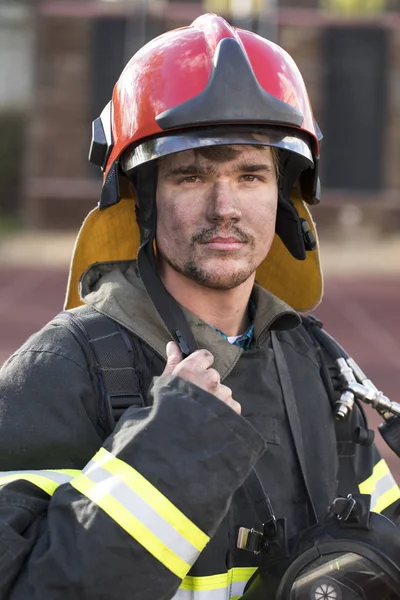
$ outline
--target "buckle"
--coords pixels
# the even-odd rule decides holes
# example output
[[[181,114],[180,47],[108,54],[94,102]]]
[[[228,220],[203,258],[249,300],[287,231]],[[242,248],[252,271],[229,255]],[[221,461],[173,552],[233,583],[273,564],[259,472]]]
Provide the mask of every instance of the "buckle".
[[[237,543],[237,548],[248,551],[256,555],[268,548],[268,543],[263,533],[259,532],[252,528],[250,529],[244,527],[240,527],[238,532]]]
[[[348,521],[357,503],[350,493],[346,498],[336,498],[333,503],[332,508],[332,513],[336,516],[338,520],[343,521]]]

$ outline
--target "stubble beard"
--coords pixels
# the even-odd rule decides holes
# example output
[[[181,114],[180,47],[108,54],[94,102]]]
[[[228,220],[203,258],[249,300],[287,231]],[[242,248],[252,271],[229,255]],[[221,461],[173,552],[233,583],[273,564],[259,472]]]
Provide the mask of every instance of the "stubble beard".
[[[218,270],[204,268],[200,263],[200,259],[196,260],[196,243],[192,243],[188,258],[182,265],[171,257],[163,255],[163,259],[172,269],[191,280],[207,288],[217,290],[230,290],[235,288],[243,283],[254,273],[255,269],[250,265],[246,268],[241,268],[229,275],[224,270],[223,260],[221,266]]]

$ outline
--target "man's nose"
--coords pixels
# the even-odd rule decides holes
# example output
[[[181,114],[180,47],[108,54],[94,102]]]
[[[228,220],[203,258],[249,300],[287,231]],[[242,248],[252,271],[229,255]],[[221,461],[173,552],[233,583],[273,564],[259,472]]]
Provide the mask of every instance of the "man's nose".
[[[211,190],[210,199],[208,203],[208,217],[210,221],[237,221],[241,218],[241,214],[238,199],[231,185],[227,182],[216,182]]]

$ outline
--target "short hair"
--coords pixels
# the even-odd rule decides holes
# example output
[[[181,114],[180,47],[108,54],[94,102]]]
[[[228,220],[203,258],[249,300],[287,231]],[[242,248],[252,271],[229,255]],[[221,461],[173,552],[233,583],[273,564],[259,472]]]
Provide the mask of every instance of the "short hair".
[[[212,146],[206,146],[193,149],[195,155],[199,155],[211,161],[220,162],[226,162],[235,159],[240,153],[240,151],[230,145],[216,145]],[[280,166],[280,154],[278,149],[272,146],[270,146],[276,178],[278,179]],[[249,144],[247,145],[257,149],[263,149],[265,146],[254,144]]]

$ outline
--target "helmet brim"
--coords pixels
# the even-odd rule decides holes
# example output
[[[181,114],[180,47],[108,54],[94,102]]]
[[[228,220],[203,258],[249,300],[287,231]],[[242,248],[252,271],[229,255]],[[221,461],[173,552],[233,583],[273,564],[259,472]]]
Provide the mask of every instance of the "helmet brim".
[[[268,146],[296,153],[308,161],[310,168],[314,168],[314,162],[312,152],[307,142],[299,136],[294,135],[294,129],[284,128],[276,129],[272,128],[248,126],[220,127],[200,128],[163,135],[149,139],[136,146],[128,148],[123,154],[120,162],[122,170],[128,175],[136,168],[145,163],[179,152],[213,146],[226,145],[251,145]]]

